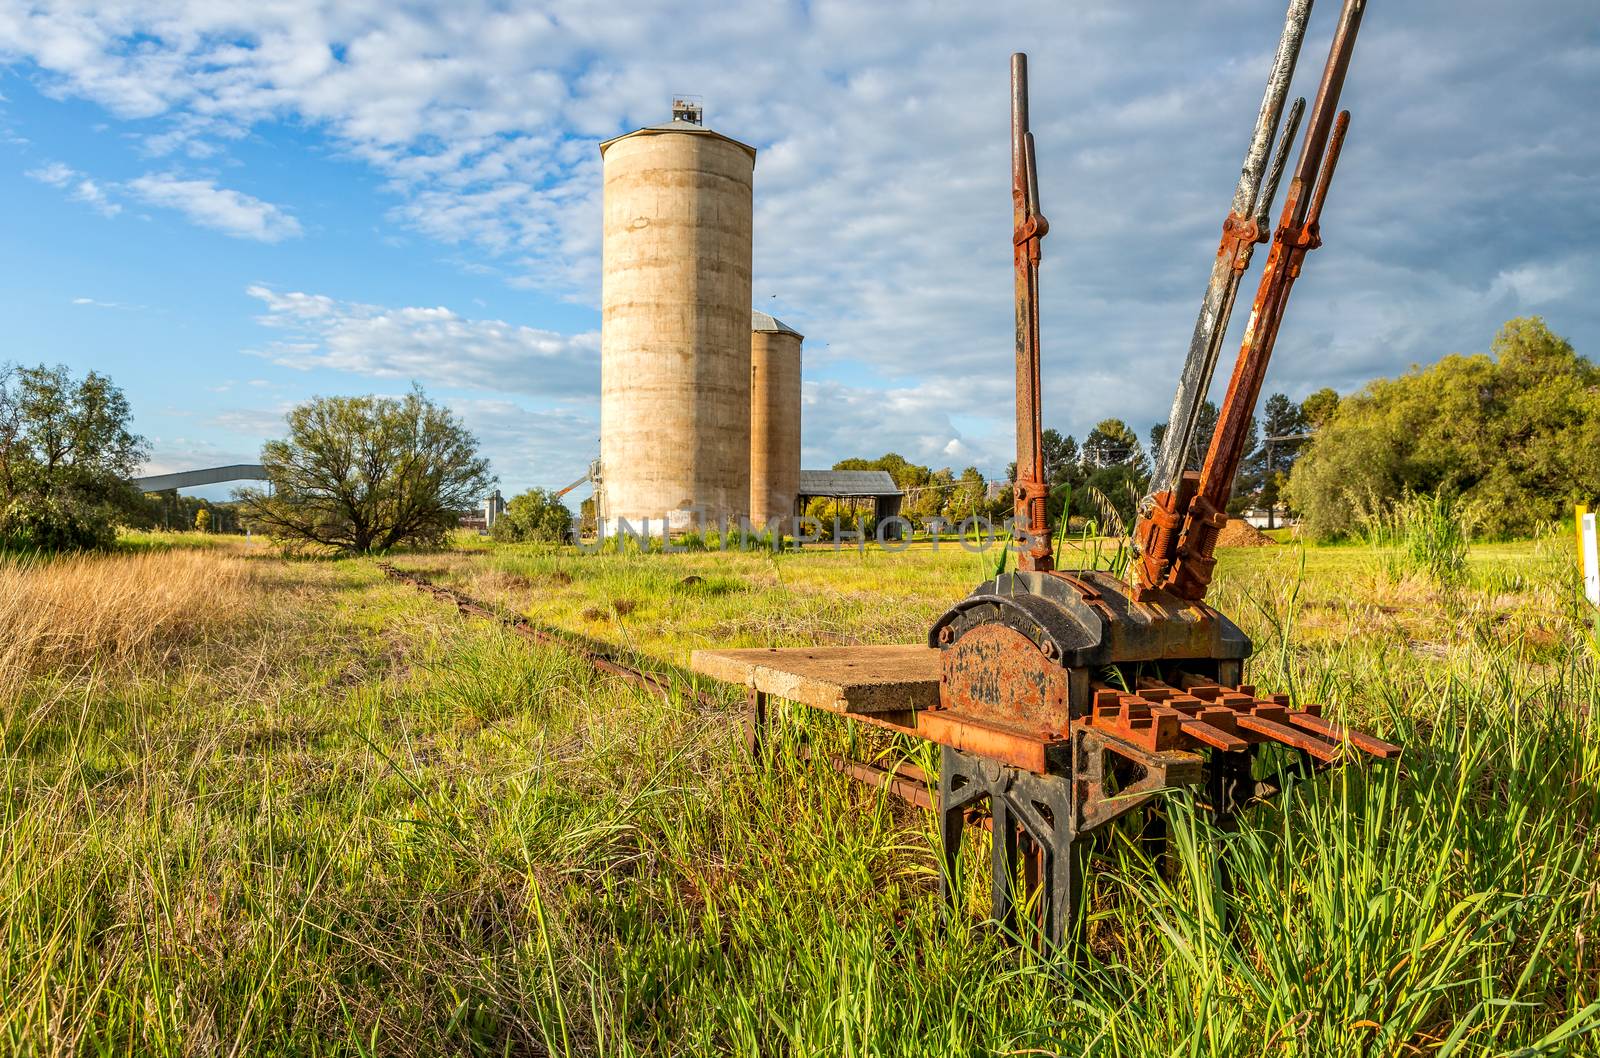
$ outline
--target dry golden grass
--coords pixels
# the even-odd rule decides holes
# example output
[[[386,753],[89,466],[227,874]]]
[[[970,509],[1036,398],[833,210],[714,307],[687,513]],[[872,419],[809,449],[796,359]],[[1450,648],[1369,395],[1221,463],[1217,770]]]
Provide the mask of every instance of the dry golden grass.
[[[65,675],[91,667],[129,670],[168,663],[180,651],[243,612],[258,578],[250,560],[218,552],[199,550],[48,558],[0,558],[0,703],[11,703],[29,678],[45,673]]]

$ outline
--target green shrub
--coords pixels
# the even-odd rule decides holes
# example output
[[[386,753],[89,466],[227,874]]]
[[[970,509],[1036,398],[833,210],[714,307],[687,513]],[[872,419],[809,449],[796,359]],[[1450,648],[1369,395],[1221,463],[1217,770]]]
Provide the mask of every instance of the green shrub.
[[[117,536],[112,513],[109,509],[93,508],[52,497],[28,500],[15,500],[0,510],[0,549],[57,551],[106,550],[114,545]]]
[[[572,513],[551,491],[535,488],[522,493],[510,500],[504,513],[497,518],[491,532],[494,539],[503,542],[563,542],[571,536],[573,521]]]

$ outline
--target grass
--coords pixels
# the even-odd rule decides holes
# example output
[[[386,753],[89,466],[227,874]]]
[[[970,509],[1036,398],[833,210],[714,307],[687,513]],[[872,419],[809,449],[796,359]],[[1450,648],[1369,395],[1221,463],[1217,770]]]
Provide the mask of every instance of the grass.
[[[967,864],[963,914],[946,916],[938,901],[931,818],[787,754],[757,770],[740,751],[734,690],[723,710],[651,697],[380,577],[368,560],[290,562],[239,540],[0,568],[0,1047],[12,1053],[269,1054],[1048,1054],[1093,1055],[1596,1054],[1599,1017],[1600,677],[1565,537],[1471,550],[1461,587],[1444,592],[1359,548],[1263,548],[1224,552],[1215,601],[1256,639],[1255,681],[1299,695],[1408,746],[1400,767],[1353,770],[1300,786],[1226,836],[1213,834],[1181,793],[1169,798],[1175,869],[1164,878],[1122,832],[1096,849],[1089,954],[1080,960],[1042,958],[1008,944],[983,922],[983,864]],[[474,542],[477,549],[397,559],[442,581],[669,666],[700,644],[915,641],[936,614],[985,575],[984,559],[953,548],[884,553],[609,555]],[[823,751],[928,758],[927,751],[798,712],[782,737],[805,730]],[[1231,898],[1211,884],[1222,856],[1237,879]]]

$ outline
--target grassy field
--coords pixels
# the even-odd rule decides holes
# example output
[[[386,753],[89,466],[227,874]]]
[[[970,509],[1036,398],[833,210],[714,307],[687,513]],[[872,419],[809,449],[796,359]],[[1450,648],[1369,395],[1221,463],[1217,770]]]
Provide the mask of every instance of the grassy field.
[[[965,913],[947,916],[938,899],[932,818],[788,754],[758,770],[738,747],[739,693],[721,687],[725,709],[653,698],[382,577],[370,560],[288,561],[243,542],[144,536],[115,555],[0,565],[0,1047],[14,1054],[1034,1054],[1101,1055],[1600,1054],[1600,670],[1567,539],[1474,548],[1467,586],[1449,593],[1401,579],[1369,549],[1283,546],[1225,552],[1215,601],[1256,639],[1255,683],[1314,701],[1408,747],[1400,766],[1340,772],[1250,813],[1238,833],[1214,835],[1181,792],[1169,797],[1176,870],[1163,878],[1122,833],[1096,849],[1088,954],[1077,960],[1030,955],[982,923],[984,861],[968,863]],[[546,623],[607,641],[668,672],[699,645],[917,641],[935,615],[984,576],[983,559],[954,548],[886,553],[600,555],[473,545],[395,561]],[[791,715],[784,738],[804,731],[823,751],[932,760],[929,754],[826,717]],[[1225,899],[1212,882],[1221,855],[1238,882]],[[1224,900],[1238,925],[1236,938],[1219,926]]]

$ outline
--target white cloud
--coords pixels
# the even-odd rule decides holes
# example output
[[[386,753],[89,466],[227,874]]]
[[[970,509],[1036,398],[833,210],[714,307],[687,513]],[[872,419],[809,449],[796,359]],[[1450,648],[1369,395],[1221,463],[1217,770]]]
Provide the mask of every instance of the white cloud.
[[[59,187],[64,186],[80,175],[75,170],[61,162],[52,162],[28,171],[24,174],[30,178],[49,185]]]
[[[1004,461],[1011,367],[1005,55],[1020,43],[1033,50],[1033,108],[1045,211],[1052,221],[1044,277],[1046,422],[1080,435],[1102,416],[1119,415],[1140,429],[1166,411],[1282,14],[1282,0],[1208,5],[1031,2],[983,7],[820,0],[810,4],[673,3],[492,5],[471,0],[430,10],[362,0],[205,3],[43,0],[0,22],[0,49],[50,94],[94,100],[121,118],[137,118],[148,151],[203,157],[276,122],[317,130],[385,180],[392,223],[448,245],[463,267],[591,304],[599,299],[599,139],[662,119],[672,90],[701,92],[711,127],[756,144],[756,299],[808,333],[808,447],[820,459],[858,453],[864,442],[842,417],[861,414],[904,447],[938,444],[925,458]],[[1600,338],[1595,261],[1578,256],[1600,223],[1600,148],[1575,100],[1595,94],[1590,2],[1537,0],[1516,20],[1486,0],[1420,0],[1369,14],[1345,94],[1356,119],[1328,208],[1325,237],[1292,303],[1267,388],[1302,392],[1325,382],[1343,386],[1463,347],[1483,347],[1506,312],[1534,306],[1577,340]],[[301,332],[272,355],[382,375],[485,380],[528,340],[432,310],[333,305],[325,317],[294,317]],[[935,394],[953,427],[924,431],[888,420],[852,395],[917,393]],[[247,197],[219,211],[238,219],[263,206],[236,234],[298,233],[288,213]],[[1296,88],[1311,95],[1337,5],[1318,7]],[[436,345],[464,334],[478,365],[440,365]],[[534,356],[566,394],[593,383]],[[199,199],[238,193],[171,177]],[[536,378],[508,367],[519,392],[534,392]]]
[[[112,301],[105,301],[85,296],[73,297],[71,304],[79,306],[130,311],[142,311],[145,306]]]
[[[301,225],[294,217],[279,207],[239,191],[218,187],[210,180],[182,179],[172,174],[147,174],[128,183],[127,189],[150,205],[177,210],[194,223],[235,237],[273,243],[302,235]]]
[[[111,217],[121,212],[121,205],[111,200],[104,189],[92,179],[84,178],[78,182],[72,194],[73,198],[88,205],[104,216]]]
[[[1550,262],[1530,262],[1517,267],[1503,270],[1497,275],[1491,288],[1492,292],[1509,291],[1523,306],[1536,307],[1566,298],[1576,290],[1579,272],[1592,274],[1596,262],[1592,253],[1587,260],[1570,259]]]
[[[485,399],[452,399],[448,402],[480,442],[480,451],[489,458],[493,470],[499,477],[501,490],[509,496],[531,487],[561,488],[584,474],[590,461],[598,457],[599,419],[583,410],[561,409],[532,410],[512,400],[489,398]],[[574,505],[588,494],[577,490],[568,497]]]
[[[409,379],[446,387],[520,393],[551,398],[592,398],[598,393],[598,334],[567,335],[497,320],[467,319],[444,307],[388,307],[341,301],[322,295],[294,292],[280,293],[260,284],[247,288],[247,293],[265,303],[266,311],[258,321],[286,335],[260,352],[276,363],[303,370],[315,368],[347,372],[374,378]]]

